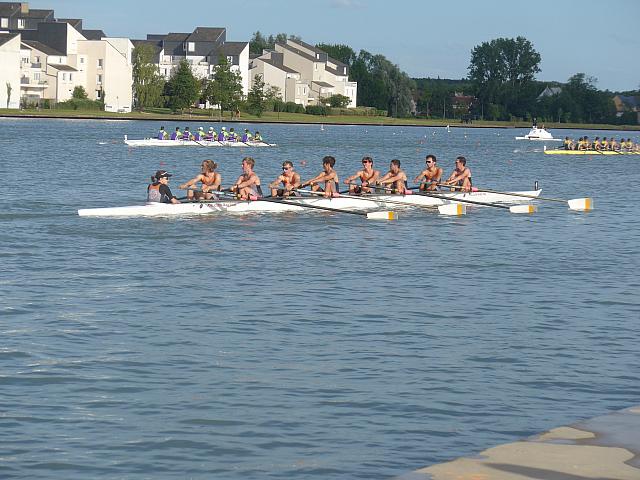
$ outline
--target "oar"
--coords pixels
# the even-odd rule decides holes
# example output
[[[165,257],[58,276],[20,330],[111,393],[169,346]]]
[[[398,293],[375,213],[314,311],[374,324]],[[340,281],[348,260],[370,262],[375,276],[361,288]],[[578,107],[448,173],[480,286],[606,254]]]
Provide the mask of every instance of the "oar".
[[[367,219],[386,220],[393,220],[397,219],[397,214],[392,211],[361,212],[353,210],[340,209],[316,205],[302,204],[298,202],[282,200],[269,197],[262,197],[254,201],[262,201],[281,204],[298,206],[304,208],[316,209],[335,212],[357,215],[366,217]]]
[[[487,206],[509,210],[512,213],[520,214],[521,213],[525,213],[529,214],[537,211],[537,207],[534,205],[528,204],[508,206],[495,203],[483,202],[460,198],[451,198],[447,197],[443,194],[435,193],[429,193],[422,191],[424,192],[414,192],[415,195],[431,197],[452,202],[459,202],[483,206]]]
[[[376,199],[367,197],[365,193],[361,196],[355,195],[350,195],[347,190],[346,192],[338,192],[338,195],[344,198],[354,199],[359,200],[377,203],[379,205],[380,203],[397,205],[407,207],[417,207],[432,210],[432,206],[414,204],[386,199]],[[462,215],[466,213],[466,209],[462,209],[446,210],[440,213],[447,214]],[[323,195],[324,193],[305,190],[294,189],[294,191],[315,196]],[[346,195],[342,194],[346,193]]]
[[[521,197],[553,202],[565,203],[569,205],[569,209],[584,211],[593,209],[593,201],[590,197],[571,199],[563,199],[530,195],[511,192],[505,192],[489,189],[483,189],[474,187],[474,191],[501,194],[509,196]],[[453,186],[453,188],[458,188],[460,187]]]

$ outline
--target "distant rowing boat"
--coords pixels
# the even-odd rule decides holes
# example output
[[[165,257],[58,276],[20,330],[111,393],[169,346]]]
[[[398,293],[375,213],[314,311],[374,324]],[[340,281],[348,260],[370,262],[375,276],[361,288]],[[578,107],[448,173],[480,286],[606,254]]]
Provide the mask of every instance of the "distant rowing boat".
[[[276,199],[247,201],[228,199],[176,204],[158,203],[148,203],[143,205],[107,208],[79,209],[77,215],[85,217],[179,216],[225,214],[297,212],[306,210],[306,206],[313,206],[347,210],[372,210],[382,208],[397,208],[399,203],[409,207],[435,207],[466,200],[487,203],[523,203],[529,200],[516,195],[539,197],[541,190],[510,192],[501,193],[483,192],[464,193],[460,192],[437,192],[434,196],[370,194],[361,197],[357,196],[343,195],[336,198],[312,197],[289,197],[281,203]]]
[[[144,139],[136,139],[130,140],[126,134],[124,137],[124,143],[133,147],[184,147],[188,146],[211,147],[268,147],[274,147],[278,145],[265,142],[259,142],[251,141],[247,142],[237,141],[197,140],[162,140],[150,138]]]
[[[557,141],[559,142],[563,140],[557,139],[552,136],[550,132],[543,128],[539,128],[534,125],[528,134],[524,136],[520,137],[514,137],[518,140],[544,141]]]
[[[566,150],[562,149],[548,150],[544,149],[544,154],[555,155],[640,155],[640,152],[611,151],[605,150]]]

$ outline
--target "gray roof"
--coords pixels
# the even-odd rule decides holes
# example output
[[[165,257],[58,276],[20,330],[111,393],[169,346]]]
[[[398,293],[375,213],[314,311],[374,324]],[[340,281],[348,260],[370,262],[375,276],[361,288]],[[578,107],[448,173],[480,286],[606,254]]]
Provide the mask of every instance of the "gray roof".
[[[57,70],[62,71],[78,71],[77,69],[68,65],[60,64],[49,64],[48,66]]]
[[[264,62],[281,70],[288,73],[300,73],[295,70],[285,66],[271,59],[259,59]]]
[[[336,86],[329,83],[321,81],[313,81],[312,83],[321,87],[334,88]]]
[[[18,34],[10,33],[0,33],[0,46],[4,44],[10,40],[18,36]]]
[[[23,40],[22,43],[45,54],[49,56],[55,55],[56,56],[64,56],[66,55],[38,41],[32,40]]]
[[[60,18],[56,21],[61,22],[67,23],[69,24],[77,30],[82,32],[82,19],[61,18]]]
[[[223,45],[223,51],[225,55],[240,55],[248,45],[248,42],[225,42]]]
[[[54,15],[54,10],[48,9],[29,9],[28,13],[25,15],[26,14],[22,14],[19,16],[24,16],[26,18],[45,18]]]
[[[16,13],[21,11],[20,6],[20,4],[16,3],[8,3],[2,2],[4,3],[0,3],[0,16],[6,17],[11,16]]]
[[[186,40],[194,42],[217,42],[221,36],[225,34],[225,29],[216,27],[198,27],[190,34],[188,34],[188,38]]]
[[[315,62],[319,61],[315,58],[315,57],[287,44],[279,43],[276,44],[306,59]]]
[[[101,40],[102,38],[108,36],[101,30],[82,30],[81,32],[84,37],[88,40]]]
[[[640,108],[640,97],[618,95],[618,96],[623,104],[629,108]]]
[[[188,33],[170,33],[165,36],[163,40],[167,41],[176,42],[182,42],[186,41],[190,34]]]
[[[305,47],[315,52],[316,53],[321,53],[327,55],[329,60],[333,63],[339,67],[343,66],[347,66],[347,65],[333,58],[328,56],[327,52],[324,51],[316,47],[301,40],[293,39],[289,39],[289,41],[296,43]],[[338,73],[340,75],[344,75],[339,73]]]

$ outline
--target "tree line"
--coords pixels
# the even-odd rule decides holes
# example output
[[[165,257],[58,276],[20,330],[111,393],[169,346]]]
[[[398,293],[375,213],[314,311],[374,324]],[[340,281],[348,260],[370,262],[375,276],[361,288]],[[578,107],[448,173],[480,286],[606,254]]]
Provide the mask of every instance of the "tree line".
[[[563,83],[537,81],[535,75],[540,72],[541,56],[529,40],[520,36],[516,38],[500,38],[482,43],[472,48],[467,78],[456,80],[423,78],[414,80],[384,56],[361,50],[357,53],[346,44],[316,44],[318,48],[349,67],[349,80],[358,83],[357,104],[394,117],[407,117],[415,115],[431,118],[447,118],[466,117],[493,120],[532,120],[583,123],[636,123],[635,113],[617,116],[613,100],[614,92],[598,90],[597,79],[578,72]],[[153,49],[146,45],[139,45],[133,51],[134,98],[138,109],[163,106],[176,110],[187,108],[197,102],[218,106],[224,111],[243,109],[260,116],[266,110],[322,114],[330,113],[330,107],[343,108],[348,104],[348,97],[337,95],[323,100],[323,104],[305,108],[292,102],[283,103],[280,89],[265,84],[262,78],[251,79],[253,86],[247,97],[243,97],[240,74],[232,70],[225,57],[220,57],[212,78],[195,78],[187,61],[181,62],[167,82],[153,63]],[[251,52],[258,54],[275,47],[275,43],[299,37],[282,33],[265,37],[259,31],[254,33],[249,46]],[[555,88],[550,96],[539,96],[547,86]],[[461,94],[468,103],[462,108],[456,103]],[[638,95],[637,90],[623,94]]]

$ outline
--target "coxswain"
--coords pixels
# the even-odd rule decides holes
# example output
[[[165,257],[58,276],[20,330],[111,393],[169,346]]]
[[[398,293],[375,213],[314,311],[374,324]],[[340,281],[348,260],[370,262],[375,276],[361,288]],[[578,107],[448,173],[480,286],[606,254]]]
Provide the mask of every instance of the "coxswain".
[[[373,159],[369,156],[362,157],[362,169],[357,172],[353,175],[345,179],[344,183],[349,185],[349,193],[354,194],[371,193],[370,185],[375,185],[380,175],[380,171],[373,168]],[[357,180],[361,181],[359,185],[353,182]]]
[[[455,159],[455,169],[444,184],[453,186],[460,190],[467,192],[471,191],[472,185],[471,171],[466,165],[466,157],[460,156]]]
[[[262,192],[259,178],[253,170],[256,161],[251,157],[245,157],[242,161],[242,167],[243,173],[238,178],[234,185],[231,187],[231,191],[235,192],[239,199],[243,200],[256,199],[262,197]]]
[[[147,189],[147,201],[150,202],[167,203],[178,204],[180,202],[172,193],[168,185],[169,178],[173,175],[164,170],[158,170],[151,178],[151,183]]]
[[[271,189],[271,196],[276,197],[282,197],[295,196],[296,192],[295,190],[301,186],[301,180],[299,174],[294,171],[294,167],[292,162],[287,160],[282,165],[282,174],[273,182],[269,185]]]
[[[159,140],[165,140],[169,138],[169,136],[168,132],[165,131],[164,126],[161,126],[157,136],[158,141]]]
[[[379,179],[378,183],[387,187],[386,190],[396,194],[404,194],[408,190],[407,185],[407,177],[405,173],[401,168],[401,162],[397,158],[390,161],[390,169],[386,174]]]
[[[315,177],[303,183],[300,187],[311,186],[312,191],[317,192],[323,192],[325,197],[332,197],[334,193],[338,193],[339,180],[338,175],[334,168],[336,160],[333,156],[325,156],[322,160],[323,171],[321,172]],[[259,135],[258,131],[255,135]]]
[[[216,198],[213,192],[218,191],[221,185],[221,175],[215,171],[218,166],[214,161],[209,159],[203,161],[201,165],[201,173],[187,182],[179,186],[180,189],[188,189],[187,196],[188,200],[209,200],[213,198]],[[195,191],[192,187],[199,183],[202,183],[201,191]]]
[[[171,134],[171,140],[179,140],[182,138],[183,134],[180,132],[179,127],[176,127],[175,131]]]
[[[241,138],[241,141],[245,143],[253,141],[253,135],[248,131],[250,130],[246,129],[245,128],[244,133]]]
[[[426,170],[424,170],[414,179],[414,183],[420,182],[419,191],[437,190],[438,188],[437,184],[441,182],[443,173],[443,169],[437,165],[436,155],[430,154],[425,157]]]

